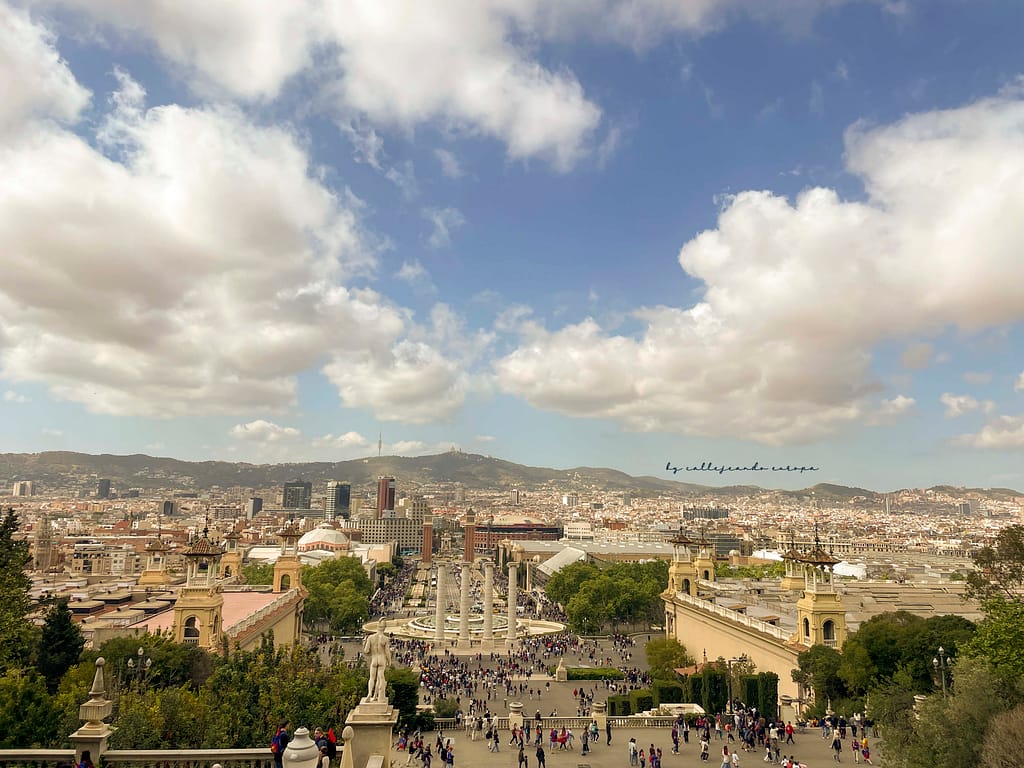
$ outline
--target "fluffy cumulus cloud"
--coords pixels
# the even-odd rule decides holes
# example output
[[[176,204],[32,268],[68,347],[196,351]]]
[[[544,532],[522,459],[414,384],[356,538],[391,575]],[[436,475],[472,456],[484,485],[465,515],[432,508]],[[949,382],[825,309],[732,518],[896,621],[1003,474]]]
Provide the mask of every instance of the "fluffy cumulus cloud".
[[[44,25],[31,19],[28,14],[0,2],[0,70],[3,74],[4,82],[0,99],[0,139],[7,133],[26,126],[34,118],[50,118],[60,121],[74,121],[90,100],[90,93],[77,82],[67,65],[60,57],[53,44],[54,36]]]
[[[285,442],[297,439],[300,435],[300,431],[296,428],[286,427],[261,419],[236,425],[230,429],[230,436],[239,440],[258,442]]]
[[[748,437],[774,444],[811,439],[834,432],[846,423],[870,419],[879,385],[871,370],[872,350],[880,341],[933,335],[950,326],[968,333],[1024,318],[1024,296],[1018,288],[1024,278],[1024,232],[1016,225],[1024,205],[1024,100],[1018,91],[1012,90],[958,109],[921,113],[882,127],[854,126],[845,137],[849,170],[862,180],[867,193],[865,201],[844,201],[833,189],[807,189],[793,201],[767,191],[746,191],[729,198],[716,226],[685,244],[678,257],[683,270],[706,285],[702,301],[689,308],[656,307],[635,313],[645,326],[639,336],[613,335],[590,320],[552,332],[531,322],[521,325],[521,346],[496,363],[498,385],[538,406],[575,415],[610,418],[634,430],[674,430],[685,434]]]
[[[354,431],[308,438],[298,428],[285,426],[260,418],[250,422],[236,425],[227,432],[233,442],[229,450],[236,455],[261,460],[300,461],[340,460],[364,457],[377,451],[377,444],[358,432]],[[417,440],[400,440],[381,444],[381,450],[386,455],[415,455],[440,452],[451,447],[446,444],[430,444]]]
[[[970,395],[955,395],[951,393],[943,393],[940,397],[940,402],[945,408],[944,416],[947,418],[955,418],[979,410],[989,413],[994,409],[994,403],[991,401],[980,401]]]
[[[410,314],[371,290],[345,287],[350,278],[374,270],[376,257],[346,196],[336,194],[319,180],[301,141],[287,129],[256,126],[232,108],[145,107],[143,89],[119,71],[121,85],[98,129],[96,145],[52,124],[41,124],[0,146],[0,251],[4,254],[5,278],[0,285],[0,373],[10,381],[43,381],[57,397],[81,402],[94,412],[155,416],[282,409],[295,403],[297,373],[353,356],[369,356],[377,384],[392,392],[394,373],[404,382],[407,335],[416,330]],[[445,381],[436,380],[419,395],[438,395],[442,410],[458,406],[461,390],[444,391]],[[415,357],[442,371],[448,365],[440,351],[419,348]],[[349,379],[344,366],[333,365],[333,378],[341,384]],[[379,404],[361,393],[357,405],[373,409]]]
[[[426,121],[438,121],[447,127],[503,141],[511,159],[542,157],[559,170],[568,169],[594,148],[602,111],[586,94],[578,79],[566,68],[541,64],[537,43],[584,37],[643,49],[673,31],[701,35],[740,15],[805,24],[818,9],[852,0],[784,0],[767,4],[757,0],[577,0],[447,0],[441,3],[418,3],[401,0],[297,0],[286,2],[239,0],[154,0],[136,3],[119,0],[40,0],[42,6],[67,15],[75,29],[92,23],[100,36],[113,33],[134,44],[145,38],[202,94],[215,94],[250,100],[272,100],[295,78],[307,76],[340,114],[358,113],[378,125],[406,129]],[[309,75],[315,60],[318,73]]]
[[[1010,450],[1024,448],[1024,416],[999,416],[987,423],[979,432],[962,435],[955,439],[953,443],[973,448],[997,450]]]

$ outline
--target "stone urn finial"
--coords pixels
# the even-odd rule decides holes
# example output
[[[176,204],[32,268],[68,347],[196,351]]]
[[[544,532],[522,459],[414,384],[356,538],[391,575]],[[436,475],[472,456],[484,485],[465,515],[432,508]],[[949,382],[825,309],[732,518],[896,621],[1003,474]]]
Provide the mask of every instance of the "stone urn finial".
[[[89,699],[80,706],[79,715],[86,727],[98,728],[103,726],[102,721],[112,713],[112,702],[106,699],[103,669],[106,661],[101,657],[94,662],[96,668],[91,688],[89,692]]]
[[[287,745],[282,759],[283,765],[287,768],[315,768],[319,755],[319,749],[315,743],[310,737],[308,727],[299,727]]]

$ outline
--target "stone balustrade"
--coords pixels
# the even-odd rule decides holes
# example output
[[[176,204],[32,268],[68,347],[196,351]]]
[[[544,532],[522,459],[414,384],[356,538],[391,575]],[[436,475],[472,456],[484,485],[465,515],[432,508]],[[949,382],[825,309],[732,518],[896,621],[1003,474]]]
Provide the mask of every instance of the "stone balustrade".
[[[713,602],[693,597],[683,592],[678,592],[673,599],[692,605],[702,610],[712,613],[783,641],[789,640],[791,633],[782,628],[751,617],[747,615],[718,605]]]

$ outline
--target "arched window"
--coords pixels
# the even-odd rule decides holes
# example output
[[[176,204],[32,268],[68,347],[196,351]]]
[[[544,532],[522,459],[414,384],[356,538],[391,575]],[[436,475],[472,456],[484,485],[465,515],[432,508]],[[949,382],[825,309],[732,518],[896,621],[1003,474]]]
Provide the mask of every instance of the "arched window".
[[[809,619],[805,617],[803,620],[804,637],[810,638],[810,624]]]
[[[231,567],[232,566],[228,565],[224,567],[224,576],[226,577],[230,577],[231,575]]]
[[[690,594],[691,590],[691,583],[689,579],[684,579],[683,584],[683,592]]]
[[[710,574],[709,570],[704,570],[703,573],[703,579],[707,581],[708,580],[710,580]]]
[[[197,643],[200,635],[197,618],[195,616],[191,616],[186,619],[184,627],[184,639],[186,643]]]
[[[285,591],[290,589],[290,575],[284,574],[281,578],[279,587],[279,591]]]
[[[836,639],[835,634],[835,626],[833,620],[827,620],[822,624],[823,639],[827,641],[833,641]]]

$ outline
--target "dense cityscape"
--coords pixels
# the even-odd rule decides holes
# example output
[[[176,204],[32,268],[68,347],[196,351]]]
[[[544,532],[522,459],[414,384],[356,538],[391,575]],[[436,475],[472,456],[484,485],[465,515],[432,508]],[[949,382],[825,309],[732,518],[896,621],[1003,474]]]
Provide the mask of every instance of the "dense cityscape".
[[[694,768],[815,768],[843,761],[896,768],[1020,768],[1024,726],[1024,76],[1022,0],[221,0],[0,0],[0,768]]]

